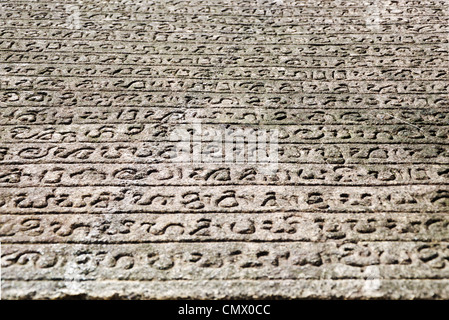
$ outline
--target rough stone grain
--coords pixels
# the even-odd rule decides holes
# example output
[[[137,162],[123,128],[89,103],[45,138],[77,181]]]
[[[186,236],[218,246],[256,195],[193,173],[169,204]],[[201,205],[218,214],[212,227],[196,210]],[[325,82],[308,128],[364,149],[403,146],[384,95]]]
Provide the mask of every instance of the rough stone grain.
[[[1,298],[6,299],[170,299],[183,298],[216,299],[230,298],[449,299],[449,0],[100,0],[0,0],[0,198]]]

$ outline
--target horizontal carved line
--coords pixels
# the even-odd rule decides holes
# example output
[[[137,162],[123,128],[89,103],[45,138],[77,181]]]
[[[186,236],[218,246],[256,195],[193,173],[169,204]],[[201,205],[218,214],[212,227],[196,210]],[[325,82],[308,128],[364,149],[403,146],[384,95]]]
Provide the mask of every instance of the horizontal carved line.
[[[192,283],[201,283],[204,281],[211,282],[213,281],[222,284],[222,282],[258,282],[256,283],[265,282],[270,282],[274,281],[279,282],[283,281],[296,282],[335,282],[358,281],[366,283],[367,279],[362,277],[358,278],[347,277],[343,278],[321,279],[309,279],[287,278],[276,278],[256,277],[249,279],[246,278],[242,279],[199,279],[195,280],[187,279],[166,280],[158,279],[149,279],[127,280],[113,278],[115,279],[107,279],[87,278],[74,280],[69,278],[35,279],[28,279],[10,278],[2,277],[2,281],[9,282],[57,282],[61,281],[78,283],[79,282],[93,282],[97,283],[101,282],[132,283],[148,282],[152,283],[156,282],[167,283],[171,282],[175,284],[179,282]],[[381,278],[381,282],[395,282],[414,281],[418,282],[425,281],[438,282],[442,281],[446,282],[449,278],[440,277],[430,278],[402,278],[399,279],[395,278]],[[415,291],[413,297],[416,299],[416,291]],[[399,287],[395,289],[399,291]],[[362,295],[365,299],[366,296]],[[322,296],[325,296],[324,292]],[[123,296],[127,296],[124,293]],[[269,292],[267,295],[270,296]],[[416,288],[415,290],[420,289]]]
[[[382,21],[375,24],[381,26],[402,25],[406,26],[411,25],[438,25],[449,20],[449,16],[443,16],[434,16],[440,18],[432,22],[409,22],[411,21],[403,22],[388,22]],[[202,22],[196,22],[175,20],[167,20],[151,19],[151,22],[164,23],[169,23],[173,25],[187,23],[190,25],[200,25],[202,24],[207,25],[211,23],[206,21]],[[310,22],[284,23],[280,25],[269,25],[268,28],[282,28],[287,27],[310,26],[313,22],[313,18]],[[16,19],[7,19],[6,22],[23,21],[39,21],[43,20],[48,21],[66,21],[66,19],[58,18],[46,18],[42,19],[34,18],[18,18]],[[231,23],[224,21],[220,21],[218,24],[228,26],[252,26],[265,27],[268,25],[261,23],[246,23],[242,22],[236,23]],[[342,23],[334,22],[336,23],[320,22],[320,25],[339,26],[369,26],[374,24],[372,23]],[[119,29],[119,31],[128,31],[135,32],[144,31],[151,32],[155,30],[135,29]],[[142,21],[142,20],[129,19],[131,20],[119,20],[123,23],[130,23]],[[38,28],[41,29],[69,29],[66,27],[47,27],[45,28]],[[6,26],[2,28],[29,29],[26,27]],[[78,28],[75,30],[110,30],[108,29],[89,29]],[[335,17],[339,17],[351,19],[355,16],[332,16]],[[100,21],[96,19],[88,20],[90,19],[83,19],[79,21]],[[113,22],[116,20],[101,20],[101,22]],[[282,16],[271,16],[274,18],[282,19]],[[58,12],[66,12],[64,11],[55,11]],[[387,15],[382,17],[388,17]]]
[[[308,213],[311,211],[309,210],[287,209],[281,208],[283,209],[259,210],[253,210],[249,211],[245,210],[223,211],[210,210],[204,211],[192,211],[194,210],[186,211],[176,210],[176,212],[164,210],[139,210],[133,209],[129,211],[112,211],[108,208],[107,213],[110,214],[128,214],[132,213],[139,214],[196,214],[223,214],[225,215],[231,213],[254,214],[262,215],[269,213]],[[331,210],[327,209],[325,210],[317,211],[312,213],[319,215],[325,213],[348,214],[382,213],[405,214],[449,214],[448,209],[442,210],[411,210],[405,211],[383,210],[376,211],[368,210],[361,210],[357,211],[353,210]],[[0,214],[17,215],[19,216],[24,215],[52,215],[56,214],[58,215],[71,214],[104,215],[104,212],[99,211],[71,211],[65,210],[53,211],[49,210],[43,211],[38,211],[35,209],[30,210],[14,211],[3,212]]]
[[[414,69],[420,69],[435,70],[435,68],[441,68],[437,64],[430,67],[423,68],[416,65],[405,65],[401,66],[397,65],[377,65],[355,66],[309,66],[297,66],[283,63],[275,64],[255,64],[251,65],[233,64],[232,65],[223,63],[226,66],[222,67],[228,69],[238,68],[236,69],[245,68],[274,68],[297,69],[334,69],[338,68],[338,70],[355,69],[360,70],[377,68],[381,69],[384,68],[388,68],[388,70],[401,70],[405,68]],[[2,61],[1,63],[11,65],[18,64],[22,65],[26,64],[35,65],[44,65],[48,66],[50,62],[52,66],[59,65],[77,65],[82,66],[89,65],[102,66],[100,65],[111,66],[127,66],[146,67],[150,66],[163,67],[181,67],[210,68],[217,68],[217,65],[209,64],[170,64],[124,63],[90,62],[92,63],[61,62],[49,60],[51,61],[38,62],[28,61],[25,62],[21,61]],[[397,56],[397,58],[404,57],[402,56]],[[407,79],[411,81],[416,79]],[[22,76],[29,76],[27,75],[19,75]],[[426,59],[427,57],[420,59]],[[345,57],[341,57],[342,60]],[[11,76],[17,76],[16,74]],[[111,77],[108,74],[107,77]],[[250,78],[256,80],[258,79]],[[447,66],[440,66],[443,67]]]
[[[360,35],[358,34],[367,35],[397,35],[397,32],[374,32],[370,30],[364,32],[319,32],[315,31],[300,33],[276,33],[268,32],[263,35],[268,36],[300,36],[307,35],[305,36],[334,35]],[[98,28],[77,28],[76,31],[92,31],[109,32],[112,34],[116,31],[122,32],[149,33],[162,33],[166,34],[171,33],[182,33],[182,31],[170,30],[166,30],[162,31],[158,30],[146,30],[142,29],[138,30],[128,29],[117,29],[113,30]],[[260,34],[256,32],[226,32],[219,30],[215,31],[197,31],[196,33],[202,34],[221,35],[255,35],[260,36]],[[33,30],[33,28],[37,30],[64,30],[66,31],[73,30],[68,27],[34,27],[32,28],[28,27],[15,27],[17,26],[10,27],[6,26],[1,29],[24,30]],[[406,34],[411,34],[428,35],[445,32],[443,31],[433,31],[429,32],[413,31],[407,30]],[[87,22],[95,21],[96,20],[84,19],[80,19],[80,23],[84,21]],[[424,25],[440,25],[437,23],[428,23]],[[126,20],[129,21],[143,21],[148,22],[145,20]],[[56,19],[42,19],[47,21]],[[355,24],[346,24],[350,26]],[[191,32],[190,34],[195,34],[195,32]],[[339,24],[331,24],[334,26]],[[443,25],[441,26],[447,27],[447,25]],[[22,19],[17,21],[23,21]],[[32,22],[35,19],[31,19]]]
[[[115,160],[104,159],[101,161],[87,161],[83,160],[77,161],[44,161],[38,160],[18,161],[0,161],[0,165],[29,165],[52,164],[106,164],[104,163],[121,165],[130,164],[136,164],[140,165],[144,164],[151,165],[160,164],[165,165],[188,164],[193,164],[190,162],[158,162],[150,163],[146,160],[136,161],[123,161],[119,162]],[[332,161],[328,162],[322,161],[323,162],[313,161],[300,162],[296,161],[287,161],[279,160],[278,163],[281,164],[294,164],[301,165],[306,164],[329,165],[358,165],[362,164],[371,165],[400,165],[404,164],[413,165],[447,165],[447,162],[438,162],[406,161],[398,161],[384,162],[386,161],[378,162],[367,162],[366,160],[362,160],[359,162],[350,162],[346,161],[342,164],[332,163]],[[201,164],[205,165],[210,164],[218,164],[214,163],[202,162]]]
[[[446,212],[439,212],[423,216],[421,211],[410,212],[395,211],[391,212],[380,210],[378,211],[370,211],[364,213],[363,218],[368,218],[375,216],[379,216],[385,219],[385,214],[392,214],[404,218],[404,217],[425,218],[439,217],[443,218],[446,216]],[[326,216],[329,218],[335,218],[339,215],[347,216],[348,212],[342,212],[334,211],[328,212],[304,211],[292,210],[287,213],[290,214],[298,214],[302,217],[307,214],[310,218],[314,216],[321,217]],[[159,214],[159,217],[164,217],[168,215],[180,215],[184,216],[186,215],[199,217],[198,216],[204,217],[210,213],[223,213],[208,210],[210,211],[196,212],[192,212],[188,213],[184,212],[164,212],[163,214]],[[63,218],[68,215],[77,217],[78,212],[43,212],[38,214],[47,216],[57,215]],[[5,217],[10,216],[16,218],[16,217],[27,218],[34,217],[36,213],[21,213],[17,214],[11,213],[1,213]],[[128,212],[122,212],[122,214],[131,215],[140,215],[143,213],[132,210]],[[249,215],[260,215],[260,212],[245,212]],[[226,214],[232,214],[236,216],[240,214],[240,212],[231,212]],[[104,217],[94,212],[91,214],[100,218]],[[280,214],[284,214],[284,211],[274,213]],[[359,210],[352,213],[360,214]],[[146,218],[143,214],[142,218]],[[410,242],[411,240],[406,240]]]
[[[133,139],[127,140],[120,140],[98,141],[97,142],[89,141],[62,142],[54,140],[44,141],[36,140],[38,141],[26,141],[26,139],[21,140],[13,141],[1,141],[0,144],[16,144],[21,143],[44,144],[85,144],[89,143],[93,144],[116,143],[142,143],[147,142],[158,143],[165,143],[170,142],[174,143],[177,141],[161,140],[137,140]],[[328,144],[331,145],[335,144],[344,145],[354,144],[359,145],[364,144],[375,145],[377,142],[346,142],[348,141],[343,142],[339,141],[335,142],[299,142],[293,141],[291,142],[279,141],[278,144],[293,145],[324,145]],[[449,143],[431,142],[385,142],[383,141],[379,144],[391,144],[403,146],[404,145],[449,145]],[[221,142],[235,142],[232,140],[224,140]],[[255,143],[249,142],[245,144],[253,144]],[[201,141],[195,140],[192,142],[199,142]]]
[[[342,15],[335,15],[331,12],[322,15],[313,13],[303,13],[300,15],[284,15],[266,14],[262,15],[252,14],[237,14],[233,13],[229,14],[207,13],[177,13],[166,11],[161,11],[159,12],[152,12],[148,13],[142,12],[137,12],[134,14],[146,15],[163,14],[166,16],[209,16],[232,17],[247,17],[276,18],[283,17],[281,18],[314,17],[341,17],[345,18],[350,17],[355,17],[366,18],[366,15],[350,15],[346,14]],[[130,11],[100,11],[100,13],[105,14],[112,14],[121,13],[130,14]],[[420,14],[419,17],[441,17],[441,14]],[[416,14],[403,14],[402,12],[401,17],[416,17]],[[396,14],[386,14],[382,17],[396,17]],[[438,7],[434,9],[444,9],[438,11],[443,11],[446,7]],[[94,20],[102,21],[102,19],[92,19],[88,21],[96,21]],[[35,20],[50,20],[47,18],[42,19],[32,19]],[[141,21],[148,22],[147,20],[133,20],[136,21]],[[64,13],[67,11],[58,11]],[[51,11],[58,12],[57,10],[53,10]],[[92,13],[96,13],[94,10]]]
[[[10,78],[14,77],[35,78],[77,78],[81,79],[92,78],[106,78],[104,77],[115,79],[145,79],[149,80],[154,79],[164,79],[187,80],[197,80],[220,81],[242,81],[246,80],[253,81],[268,81],[273,82],[277,81],[290,82],[299,82],[303,83],[319,81],[320,82],[330,82],[332,83],[336,81],[341,82],[386,82],[384,81],[393,82],[411,82],[415,81],[424,82],[449,81],[447,77],[435,79],[415,79],[411,78],[403,79],[387,79],[383,78],[373,79],[347,79],[341,80],[329,79],[305,79],[283,78],[256,78],[247,76],[235,78],[211,77],[187,77],[179,76],[181,77],[169,76],[165,77],[132,75],[122,76],[115,76],[107,74],[105,75],[91,75],[87,76],[71,75],[62,75],[58,74],[54,75],[19,74],[18,74],[0,74],[0,76],[4,76]],[[148,91],[146,90],[126,90],[129,91]],[[171,90],[167,90],[167,92],[172,92]],[[193,92],[191,91],[182,91],[185,92]],[[3,88],[7,90],[11,88]]]
[[[72,51],[56,49],[44,52],[50,55],[55,52],[59,53],[76,54],[81,53],[79,54],[110,55],[140,55],[148,56],[146,55],[171,56],[175,55],[178,56],[222,56],[227,57],[231,53],[179,53],[175,52],[171,53],[163,53],[145,52],[141,53],[137,52],[111,51]],[[277,54],[275,55],[269,54],[268,57],[278,57],[309,58],[339,58],[341,59],[358,57],[362,59],[364,57],[377,57],[381,58],[385,56],[380,54],[376,55],[359,54],[351,55],[345,53],[340,56],[338,55],[317,55],[313,54],[305,55],[281,55]],[[442,57],[441,52],[435,52],[435,55],[425,55],[424,57],[420,54],[412,55],[407,55],[387,56],[387,58],[420,58]],[[39,54],[39,51],[22,50],[4,49],[0,49],[0,52],[5,52],[10,53],[21,52],[31,54]],[[256,57],[255,53],[249,54],[239,53],[239,57]],[[348,46],[352,45],[357,46],[371,47],[371,44],[361,45],[347,44]],[[420,45],[426,45],[431,46],[433,45],[425,43]],[[310,44],[310,46],[321,46],[323,45],[318,45]],[[92,40],[87,42],[98,41],[99,40]],[[421,44],[414,43],[413,46]],[[175,42],[172,44],[180,44]],[[301,44],[297,44],[297,46],[301,46]],[[77,41],[75,40],[67,40],[70,41]],[[327,46],[334,46],[331,44]],[[449,57],[449,50],[448,55]]]
[[[94,240],[78,241],[67,240],[62,242],[58,242],[53,240],[45,241],[25,241],[15,242],[2,239],[2,245],[12,244],[10,245],[21,245],[38,244],[49,245],[72,244],[95,245],[122,245],[145,244],[153,243],[157,244],[172,243],[194,243],[198,244],[205,243],[325,243],[333,242],[330,240],[323,240],[319,241],[307,240],[281,239],[274,240],[268,239],[247,239],[243,240],[221,239],[211,239],[197,240],[193,239],[191,240],[187,239],[183,240],[154,240],[132,241],[96,241]],[[385,240],[362,240],[363,242],[374,243],[408,243],[414,241],[408,240],[393,240],[395,239]],[[435,239],[420,239],[419,242],[435,242]]]
[[[71,122],[70,125],[89,125],[112,124],[162,124],[190,125],[194,124],[209,125],[244,125],[245,127],[252,126],[257,126],[257,128],[263,128],[266,126],[298,126],[296,127],[305,126],[319,126],[323,125],[342,126],[355,126],[359,125],[362,126],[366,125],[367,126],[375,124],[379,126],[398,126],[398,124],[407,124],[413,126],[429,126],[433,127],[438,126],[442,127],[449,126],[449,123],[414,122],[409,123],[397,117],[396,123],[382,123],[382,121],[375,121],[371,122],[367,121],[361,121],[357,124],[355,121],[344,123],[325,122],[307,123],[302,122],[300,123],[295,122],[285,123],[267,122],[262,120],[259,122],[250,122],[246,120],[232,122],[226,121],[219,122],[203,121],[199,120],[195,121],[169,121],[163,122],[155,120],[149,121],[107,121],[85,122]],[[18,121],[18,123],[0,123],[0,127],[14,126],[37,126],[48,125],[63,126],[63,124],[58,124],[53,122],[43,123],[26,123]]]
[[[340,92],[290,92],[274,92],[276,91],[260,92],[245,91],[243,92],[222,92],[202,90],[193,90],[189,91],[183,90],[116,90],[108,89],[96,90],[92,89],[84,90],[76,89],[72,90],[68,88],[63,90],[59,89],[39,88],[26,89],[2,88],[0,92],[13,92],[11,91],[32,92],[36,91],[43,92],[72,92],[70,91],[95,93],[102,92],[129,92],[127,93],[151,92],[173,93],[174,92],[187,94],[194,93],[198,93],[202,94],[206,93],[234,95],[246,95],[251,94],[260,96],[273,95],[293,95],[295,94],[307,96],[314,95],[326,95],[330,96],[337,95],[373,95],[380,96],[384,95],[386,96],[411,95],[415,95],[419,96],[426,95],[448,95],[449,92],[412,92],[390,93],[361,92],[348,93]],[[246,79],[242,79],[243,82]],[[317,79],[315,82],[319,82]]]
[[[316,106],[304,107],[299,107],[295,106],[291,107],[286,106],[287,107],[278,108],[268,107],[263,111],[279,111],[290,110],[288,111],[302,110],[311,112],[316,111],[348,110],[367,111],[379,110],[380,113],[383,110],[405,111],[412,110],[416,110],[429,111],[427,110],[441,111],[449,109],[449,107],[438,106],[426,107],[411,107],[407,106],[402,108],[398,107],[363,107],[359,106],[355,107],[325,107],[317,108]],[[193,109],[204,110],[204,106],[198,105],[189,105],[188,107],[181,105],[160,105],[162,106],[154,105],[120,105],[114,106],[78,104],[75,106],[70,106],[70,108],[89,108],[94,107],[98,109],[104,108],[112,111],[116,110],[133,108],[146,109],[174,109],[183,111]],[[8,104],[4,105],[0,105],[0,109],[17,109],[17,110],[29,108],[35,110],[40,109],[44,110],[50,108],[61,108],[61,105],[41,105],[43,104],[35,105],[17,105]],[[241,109],[242,110],[248,111],[248,107],[234,106],[207,106],[208,109],[231,109],[232,112],[236,112]]]
[[[287,9],[294,8],[312,8],[323,9],[323,6],[315,6],[306,4],[296,5],[275,4],[271,5],[265,5],[261,4],[255,5],[248,5],[244,2],[238,4],[238,8],[267,8],[277,10]],[[205,4],[187,1],[183,1],[184,5],[189,5],[190,8],[207,8],[211,7],[228,8],[235,8],[236,4],[232,5],[220,4]],[[445,7],[431,5],[427,5],[427,2],[423,2],[420,6],[406,5],[400,5],[396,3],[394,7],[407,9],[408,8],[423,8],[423,4],[427,8],[440,8],[444,9]],[[76,5],[83,6],[78,2],[67,2],[41,1],[39,0],[38,4]],[[367,6],[347,5],[342,6],[326,6],[326,9],[333,9],[362,8],[366,10]],[[24,1],[16,0],[12,3],[9,1],[0,1],[0,3],[14,4],[16,3],[19,4],[23,3],[27,5],[32,5],[35,3],[28,1]],[[165,9],[165,5],[161,4],[151,4],[151,7],[159,7]],[[121,1],[111,1],[107,3],[113,6],[116,4],[121,4]],[[148,5],[136,3],[134,6],[139,7],[143,7],[150,6],[148,3]],[[388,8],[391,6],[379,4],[377,7],[382,8]],[[134,7],[131,4],[130,7]],[[178,8],[175,5],[174,8]],[[97,12],[96,10],[91,12]],[[88,11],[82,11],[85,12],[90,12]]]
[[[22,186],[15,185],[15,183],[0,183],[0,189],[17,189],[40,188],[69,188],[92,187],[131,187],[129,186],[138,187],[171,187],[175,188],[192,187],[207,187],[248,186],[294,186],[317,187],[323,186],[324,187],[363,187],[370,188],[385,187],[408,186],[449,186],[449,182],[441,182],[415,183],[411,182],[407,183],[331,183],[281,183],[283,184],[275,183],[259,183],[255,182],[251,183],[229,183],[223,182],[212,184],[213,183],[190,184],[158,184],[134,183],[127,181],[129,182],[118,183],[114,184],[110,183],[104,184],[63,184],[57,183],[51,184],[47,183],[26,185]]]
[[[237,44],[233,41],[223,42],[212,41],[206,42],[191,40],[193,41],[181,40],[174,42],[167,41],[155,42],[150,42],[152,43],[165,44],[169,43],[174,44],[206,44],[211,45],[209,44],[231,45],[229,44],[237,45],[260,45],[256,42],[240,42]],[[382,42],[368,43],[371,45],[393,46],[416,45],[427,45],[444,44],[448,42],[442,41],[440,42],[431,42],[429,43],[425,42],[421,43],[413,42],[397,42],[393,43],[389,42]],[[117,38],[119,39],[104,39],[100,40],[92,39],[72,39],[75,41],[89,41],[112,42],[118,42],[116,41],[131,43],[144,43],[149,44],[148,40],[128,40]],[[31,41],[40,40],[51,41],[58,40],[58,41],[71,40],[64,38],[41,38],[37,37],[29,38],[24,37],[18,38],[10,37],[12,38],[0,38],[0,40],[27,40]],[[312,45],[319,46],[340,46],[355,45],[349,42],[345,43],[295,43],[294,45],[300,46],[298,45],[308,46]],[[264,42],[263,45],[285,45],[285,43],[272,43]],[[435,32],[433,34],[437,34],[448,35],[444,32]],[[367,43],[362,42],[357,45],[361,46]]]

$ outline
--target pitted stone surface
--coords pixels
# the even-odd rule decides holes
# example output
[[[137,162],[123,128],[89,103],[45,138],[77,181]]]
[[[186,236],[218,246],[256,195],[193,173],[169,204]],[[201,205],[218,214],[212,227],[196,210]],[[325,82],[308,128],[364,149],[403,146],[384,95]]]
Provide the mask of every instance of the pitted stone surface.
[[[449,0],[248,0],[111,0],[52,0],[38,1],[0,0],[0,205],[1,283],[3,299],[114,298],[134,299],[213,298],[334,298],[449,299]],[[228,135],[217,145],[214,132],[243,131],[244,147],[225,149],[235,154],[255,154],[261,143],[246,132],[276,132],[276,170],[269,172],[259,163],[221,161]],[[188,148],[180,148],[173,135],[181,128],[192,134]],[[209,140],[195,139],[198,128]],[[202,155],[201,161],[191,156],[197,151]]]

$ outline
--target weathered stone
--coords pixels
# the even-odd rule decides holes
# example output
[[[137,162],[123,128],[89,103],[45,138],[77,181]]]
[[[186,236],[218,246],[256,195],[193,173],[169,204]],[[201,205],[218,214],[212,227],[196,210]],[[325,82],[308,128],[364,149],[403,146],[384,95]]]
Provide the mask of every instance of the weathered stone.
[[[0,2],[0,192],[1,292],[3,299],[118,298],[134,299],[213,298],[332,298],[449,299],[449,2],[445,0],[348,1],[294,0],[258,1],[228,0],[119,0],[109,1],[75,0],[24,1],[9,0]]]

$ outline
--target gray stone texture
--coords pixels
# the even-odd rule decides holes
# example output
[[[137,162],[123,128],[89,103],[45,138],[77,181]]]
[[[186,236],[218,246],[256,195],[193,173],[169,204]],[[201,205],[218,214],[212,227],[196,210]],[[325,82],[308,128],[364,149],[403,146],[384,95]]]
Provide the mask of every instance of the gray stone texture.
[[[110,0],[46,0],[40,1],[0,0],[0,199],[1,295],[3,299],[50,299],[73,298],[102,299],[246,298],[449,299],[449,0]],[[220,146],[229,142],[227,134],[219,144],[203,138],[225,130],[240,130],[246,138],[243,148],[230,148],[235,155],[256,152],[260,146],[247,132],[276,132],[276,168],[270,172],[259,162],[220,161]],[[172,137],[181,129],[193,135],[185,149]],[[202,159],[191,157],[199,149]]]

